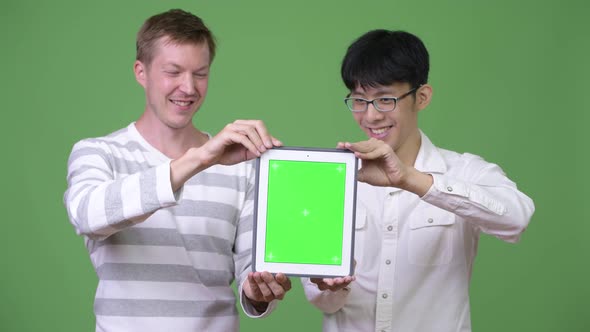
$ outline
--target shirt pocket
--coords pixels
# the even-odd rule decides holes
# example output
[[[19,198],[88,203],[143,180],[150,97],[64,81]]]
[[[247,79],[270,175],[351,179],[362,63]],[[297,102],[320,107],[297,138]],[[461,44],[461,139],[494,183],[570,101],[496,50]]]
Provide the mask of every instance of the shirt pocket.
[[[453,243],[456,231],[454,226],[456,218],[454,214],[423,202],[421,202],[413,214],[410,215],[408,249],[408,259],[411,264],[423,266],[433,266],[449,264],[453,256]]]

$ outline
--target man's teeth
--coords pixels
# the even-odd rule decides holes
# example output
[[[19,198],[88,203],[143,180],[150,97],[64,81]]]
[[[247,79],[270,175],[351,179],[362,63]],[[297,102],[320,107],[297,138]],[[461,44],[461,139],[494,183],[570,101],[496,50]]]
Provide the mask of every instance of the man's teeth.
[[[371,129],[371,131],[375,134],[382,134],[386,132],[387,130],[387,128],[382,128],[378,129]]]
[[[189,101],[180,101],[172,100],[172,104],[173,103],[176,105],[185,107],[186,106],[190,105],[193,102]]]

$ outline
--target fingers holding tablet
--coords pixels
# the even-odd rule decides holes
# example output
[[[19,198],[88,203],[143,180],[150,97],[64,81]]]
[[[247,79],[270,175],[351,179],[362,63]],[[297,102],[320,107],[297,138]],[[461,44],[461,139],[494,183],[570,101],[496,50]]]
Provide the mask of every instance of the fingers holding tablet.
[[[201,159],[203,159],[203,163],[209,165],[218,163],[224,165],[231,165],[240,162],[258,157],[266,151],[274,147],[282,146],[282,142],[276,138],[270,135],[264,123],[259,120],[237,120],[228,124],[216,135],[204,144],[201,149]]]

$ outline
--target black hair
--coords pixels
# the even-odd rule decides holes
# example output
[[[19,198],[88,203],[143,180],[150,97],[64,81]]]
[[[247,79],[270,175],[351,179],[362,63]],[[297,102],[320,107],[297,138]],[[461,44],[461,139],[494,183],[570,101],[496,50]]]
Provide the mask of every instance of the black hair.
[[[414,88],[427,83],[429,70],[429,54],[422,41],[415,35],[402,31],[392,31],[379,29],[370,31],[361,36],[350,45],[342,62],[341,71],[342,78],[347,88],[352,91],[358,86],[365,87],[387,86],[396,83],[409,83]]]

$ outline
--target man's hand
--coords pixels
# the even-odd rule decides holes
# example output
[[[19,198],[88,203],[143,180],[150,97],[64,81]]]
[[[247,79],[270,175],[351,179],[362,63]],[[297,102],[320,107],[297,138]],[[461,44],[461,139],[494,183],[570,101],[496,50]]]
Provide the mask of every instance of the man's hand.
[[[372,138],[368,140],[355,143],[338,143],[338,148],[344,148],[354,152],[356,156],[362,160],[362,167],[358,173],[358,180],[373,185],[377,186],[398,187],[404,180],[407,173],[407,166],[403,164],[390,146],[383,141]]]
[[[291,281],[286,275],[279,273],[274,276],[268,272],[249,272],[247,279],[244,283],[242,289],[245,295],[258,311],[262,312],[266,310],[268,303],[275,299],[282,300],[287,292],[291,289]]]
[[[355,143],[343,142],[338,143],[338,148],[343,148],[354,152],[356,157],[362,159],[362,165],[357,175],[358,181],[364,182],[375,186],[394,187],[400,188],[422,196],[428,191],[433,182],[432,176],[429,174],[421,173],[413,167],[404,164],[390,146],[386,143],[378,139],[372,138],[368,140]]]
[[[281,142],[269,134],[263,122],[259,120],[238,120],[230,124],[226,125],[224,129],[200,147],[194,147],[189,149],[183,156],[171,162],[171,177],[172,191],[175,192],[190,178],[201,171],[215,164],[231,165],[258,157],[268,149],[277,146],[282,146]]]
[[[263,122],[259,120],[237,120],[225,126],[224,129],[203,145],[200,149],[200,156],[203,163],[207,165],[219,164],[226,165],[231,165],[258,157],[264,152],[272,147],[283,145],[280,141],[269,134],[267,129]]]
[[[345,276],[347,277],[329,278],[310,278],[310,281],[316,284],[320,290],[325,291],[323,290],[337,291],[345,288],[352,282],[356,279],[355,276]]]

